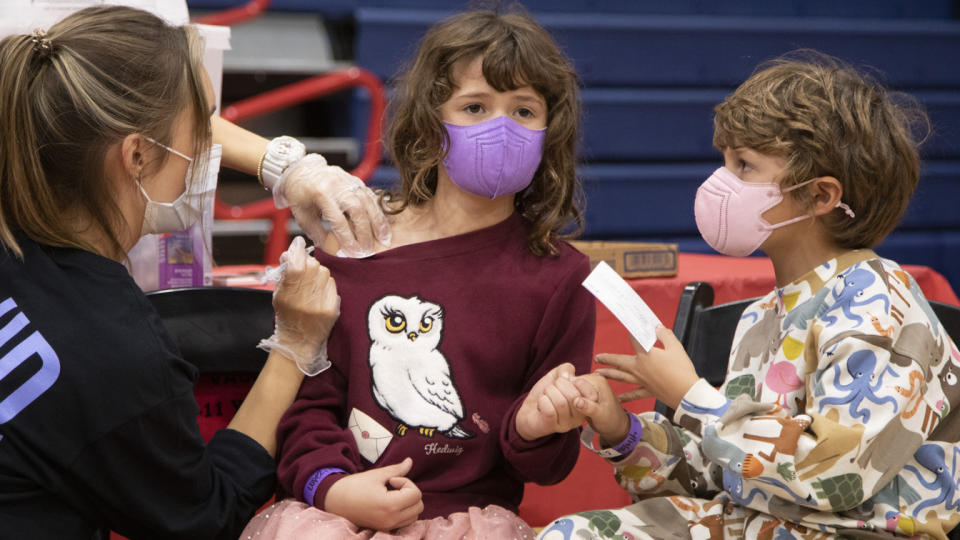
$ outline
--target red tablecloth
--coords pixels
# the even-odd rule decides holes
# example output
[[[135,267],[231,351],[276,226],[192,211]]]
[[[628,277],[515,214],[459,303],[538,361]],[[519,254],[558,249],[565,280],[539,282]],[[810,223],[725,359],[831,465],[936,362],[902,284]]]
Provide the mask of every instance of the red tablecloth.
[[[679,258],[679,271],[677,276],[669,278],[650,278],[631,280],[631,284],[665,325],[672,326],[680,296],[685,285],[693,281],[708,281],[715,290],[715,304],[764,295],[775,287],[772,265],[767,258],[733,258],[724,256],[680,253]],[[528,483],[520,512],[521,516],[534,526],[542,526],[558,516],[585,510],[624,506],[630,502],[629,498],[614,482],[611,467],[594,454],[584,449],[571,476],[555,486],[539,486]],[[198,402],[201,406],[201,426],[206,436],[212,435],[213,430],[222,427],[244,395],[243,385],[232,387],[228,384],[221,388],[230,396],[216,395],[216,388],[198,387]],[[595,352],[632,353],[627,333],[611,313],[598,302]],[[942,275],[927,267],[909,265],[904,267],[916,280],[928,299],[960,305],[956,295]],[[235,266],[217,268],[214,273],[220,277],[260,272],[261,266]],[[629,409],[637,412],[652,409],[652,400],[642,400],[629,405]],[[256,280],[242,277],[231,278],[230,285],[253,286]],[[221,417],[216,404],[228,410]],[[622,385],[615,384],[617,390],[625,390]]]

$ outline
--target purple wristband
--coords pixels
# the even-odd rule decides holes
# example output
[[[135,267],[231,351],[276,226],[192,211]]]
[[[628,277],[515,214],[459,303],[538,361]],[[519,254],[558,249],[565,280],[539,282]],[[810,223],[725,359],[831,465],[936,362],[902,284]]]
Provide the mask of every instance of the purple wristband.
[[[643,430],[641,421],[639,419],[635,414],[629,413],[630,421],[630,426],[628,434],[622,442],[611,448],[620,455],[626,455],[633,451],[633,450],[641,440]]]
[[[321,482],[328,476],[332,474],[346,474],[346,471],[339,468],[331,467],[327,468],[322,468],[314,472],[308,479],[303,489],[304,501],[311,506],[315,506],[314,501],[315,494]]]

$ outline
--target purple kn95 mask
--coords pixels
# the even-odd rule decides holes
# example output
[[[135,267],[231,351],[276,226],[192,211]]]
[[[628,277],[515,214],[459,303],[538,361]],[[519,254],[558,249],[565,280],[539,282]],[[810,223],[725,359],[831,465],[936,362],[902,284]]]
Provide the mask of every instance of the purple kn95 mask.
[[[444,122],[449,136],[449,148],[443,164],[451,180],[462,189],[476,195],[493,199],[501,196],[520,192],[530,184],[542,158],[545,129],[535,130],[524,127],[506,116],[500,116],[477,124],[463,126]]]

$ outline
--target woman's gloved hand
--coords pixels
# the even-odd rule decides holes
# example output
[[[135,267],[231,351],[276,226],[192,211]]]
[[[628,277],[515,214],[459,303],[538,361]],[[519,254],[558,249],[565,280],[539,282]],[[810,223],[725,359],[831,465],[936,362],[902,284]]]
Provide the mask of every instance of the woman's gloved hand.
[[[275,202],[281,208],[289,204],[298,223],[317,246],[322,246],[327,233],[322,221],[326,221],[339,243],[340,251],[351,257],[364,257],[373,254],[375,240],[386,247],[390,245],[390,229],[386,218],[378,203],[376,194],[359,179],[337,166],[328,165],[325,159],[318,154],[308,154],[286,168],[273,189]]]
[[[275,351],[294,361],[302,372],[309,376],[318,374],[330,365],[326,350],[327,338],[340,313],[340,299],[337,293],[335,283],[327,268],[320,265],[315,258],[308,254],[304,239],[298,235],[291,243],[288,249],[281,257],[281,275],[273,294],[273,304],[276,316],[274,335],[261,341],[258,347],[268,351]]]

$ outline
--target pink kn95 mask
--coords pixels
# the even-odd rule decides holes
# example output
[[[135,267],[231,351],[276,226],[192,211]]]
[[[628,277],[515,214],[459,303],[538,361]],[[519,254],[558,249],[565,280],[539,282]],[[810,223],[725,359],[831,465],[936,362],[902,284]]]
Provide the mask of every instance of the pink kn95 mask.
[[[696,224],[704,240],[716,251],[731,256],[747,256],[760,247],[773,230],[812,217],[808,215],[799,216],[776,224],[770,224],[762,217],[763,213],[782,202],[783,194],[811,183],[814,178],[782,190],[777,183],[752,183],[743,181],[727,168],[719,167],[697,190],[694,208]],[[840,202],[836,206],[842,208],[851,219],[856,216],[848,205]]]

